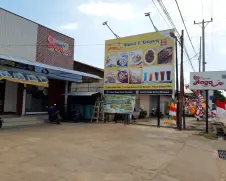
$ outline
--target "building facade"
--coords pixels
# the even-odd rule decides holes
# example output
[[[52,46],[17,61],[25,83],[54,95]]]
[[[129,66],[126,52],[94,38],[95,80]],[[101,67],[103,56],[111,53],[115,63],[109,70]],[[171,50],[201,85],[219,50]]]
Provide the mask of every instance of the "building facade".
[[[0,103],[0,113],[2,114],[11,113],[20,115],[46,112],[46,106],[57,103],[56,104],[63,108],[67,97],[62,95],[70,90],[70,82],[81,82],[84,77],[88,77],[96,79],[100,77],[73,70],[74,66],[74,39],[24,18],[6,10],[0,8],[0,25],[1,29],[0,34]]]

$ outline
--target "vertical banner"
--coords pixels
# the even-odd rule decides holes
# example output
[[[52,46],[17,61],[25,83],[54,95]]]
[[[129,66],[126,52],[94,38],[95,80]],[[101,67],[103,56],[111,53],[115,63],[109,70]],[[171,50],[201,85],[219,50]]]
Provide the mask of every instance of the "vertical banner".
[[[169,34],[175,30],[166,30],[162,31],[137,35],[134,36],[124,37],[118,39],[108,40],[105,43],[105,65],[104,88],[104,94],[160,94],[171,95],[174,89],[174,40]]]

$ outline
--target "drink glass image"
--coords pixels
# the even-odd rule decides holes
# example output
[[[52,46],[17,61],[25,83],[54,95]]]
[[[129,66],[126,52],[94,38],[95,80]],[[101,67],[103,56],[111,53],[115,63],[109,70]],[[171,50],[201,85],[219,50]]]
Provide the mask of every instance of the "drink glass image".
[[[161,77],[161,81],[164,81],[165,75],[165,71],[161,71],[160,73]]]
[[[146,71],[144,74],[144,81],[147,81],[148,79],[148,75]]]
[[[171,71],[166,71],[167,76],[167,80],[170,81],[171,79]]]
[[[149,81],[152,81],[152,73],[150,73],[149,76]]]
[[[158,80],[159,72],[155,72],[155,78],[157,82]]]

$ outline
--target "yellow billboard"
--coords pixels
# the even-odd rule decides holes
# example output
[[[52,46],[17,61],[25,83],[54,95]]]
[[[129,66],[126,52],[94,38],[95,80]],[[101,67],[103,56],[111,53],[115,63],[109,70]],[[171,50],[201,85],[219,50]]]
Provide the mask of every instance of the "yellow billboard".
[[[162,31],[131,36],[120,38],[118,39],[106,40],[105,45],[105,59],[104,92],[106,94],[168,94],[168,95],[172,94],[174,87],[174,39],[170,36],[170,32],[174,32],[174,30],[166,30]]]

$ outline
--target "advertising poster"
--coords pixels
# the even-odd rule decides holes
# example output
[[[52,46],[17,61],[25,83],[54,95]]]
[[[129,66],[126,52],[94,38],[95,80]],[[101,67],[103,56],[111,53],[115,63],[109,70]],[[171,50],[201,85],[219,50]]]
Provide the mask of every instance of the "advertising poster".
[[[47,87],[49,86],[48,81],[48,79],[46,77],[38,75],[33,75],[31,74],[18,72],[5,70],[0,70],[0,80],[6,80],[10,81],[15,82],[26,84],[34,85],[38,86]]]
[[[104,112],[107,113],[133,113],[135,105],[135,96],[131,96],[117,95],[105,95],[104,98]]]
[[[174,39],[170,37],[170,32],[174,32],[174,30],[167,30],[165,31],[155,32],[120,38],[119,39],[107,40],[105,43],[105,65],[104,88],[104,93],[107,94],[166,94],[171,95],[174,88]]]

